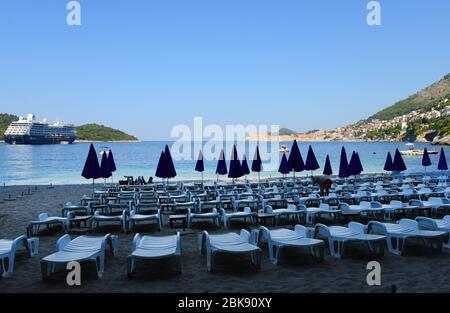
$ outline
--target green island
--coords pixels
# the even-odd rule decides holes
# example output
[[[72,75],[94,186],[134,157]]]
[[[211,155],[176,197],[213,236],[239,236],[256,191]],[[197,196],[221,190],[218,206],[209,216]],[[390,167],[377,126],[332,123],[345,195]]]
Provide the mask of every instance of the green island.
[[[116,129],[102,125],[94,124],[84,124],[86,125],[76,126],[76,130],[78,135],[77,141],[98,141],[102,142],[125,141],[138,141],[138,138],[135,137],[117,129]],[[2,113],[4,114],[0,114],[0,141],[4,140],[4,133],[11,122],[18,120],[18,116]]]

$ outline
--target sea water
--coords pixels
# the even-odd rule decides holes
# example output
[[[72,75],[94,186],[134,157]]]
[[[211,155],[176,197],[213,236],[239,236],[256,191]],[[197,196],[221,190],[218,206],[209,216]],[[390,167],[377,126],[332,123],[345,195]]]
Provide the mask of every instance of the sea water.
[[[68,184],[89,183],[81,174],[90,143],[77,143],[70,145],[9,145],[0,143],[0,184],[13,185],[38,184]],[[349,160],[352,152],[357,150],[362,161],[365,173],[382,173],[387,153],[388,152],[394,153],[396,148],[403,150],[407,149],[404,143],[329,142],[311,143],[300,143],[299,144],[302,155],[305,161],[309,145],[313,147],[316,156],[321,168],[313,174],[317,175],[322,173],[326,155],[330,155],[334,173],[338,172],[341,148],[345,146]],[[170,147],[174,142],[159,142],[109,143],[93,143],[98,152],[108,148],[112,149],[118,170],[114,174],[113,180],[123,179],[125,175],[135,176],[154,177],[160,155],[166,144]],[[201,180],[201,174],[194,171],[196,161],[194,157],[193,160],[174,161],[177,172],[176,180]],[[422,156],[403,156],[409,172],[423,171],[421,164]],[[218,160],[205,160],[205,166],[204,179],[216,179],[215,171]],[[439,151],[440,147],[431,145],[427,143],[416,143],[416,149],[425,149]],[[276,169],[266,169],[261,175],[262,178],[281,176]],[[245,151],[239,151],[240,156],[246,152],[250,167],[254,152],[250,151],[250,146],[247,142]],[[439,155],[430,155],[433,165],[426,170],[430,171],[436,171]],[[450,147],[443,147],[446,153],[450,162]],[[292,143],[280,142],[277,148],[284,144],[290,148]],[[248,179],[257,179],[257,174],[252,173]],[[230,157],[232,151],[225,151],[226,157]],[[296,176],[304,176],[311,174],[304,172]],[[198,152],[192,151],[193,155],[197,156]]]

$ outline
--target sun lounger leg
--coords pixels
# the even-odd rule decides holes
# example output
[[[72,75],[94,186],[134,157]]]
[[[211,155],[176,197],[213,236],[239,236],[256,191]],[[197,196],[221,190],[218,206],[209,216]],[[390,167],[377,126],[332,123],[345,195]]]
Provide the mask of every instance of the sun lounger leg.
[[[344,241],[341,241],[329,239],[329,244],[330,252],[331,256],[338,258],[343,258],[344,252]]]
[[[14,265],[15,253],[13,250],[9,255],[1,259],[1,267],[2,277],[5,278],[11,277],[14,269]],[[8,268],[6,268],[5,261],[8,260]]]
[[[324,249],[323,245],[318,245],[310,247],[310,251],[312,256],[320,262],[322,262],[324,259]]]
[[[256,251],[251,253],[252,264],[253,264],[255,268],[260,269],[261,267],[261,251]]]
[[[176,258],[177,264],[178,274],[181,275],[182,273],[182,260],[181,256],[177,256]]]
[[[441,253],[443,249],[443,240],[440,238],[431,238],[429,239],[423,239],[424,245],[433,252],[437,253]]]
[[[127,259],[127,277],[131,279],[132,277],[132,275],[135,271],[135,258],[133,256],[129,256]]]
[[[279,260],[280,252],[281,248],[273,244],[269,244],[269,255],[271,262],[275,265],[279,265]]]
[[[207,249],[206,258],[207,256],[207,267],[209,272],[212,273],[213,273],[213,267],[214,257],[213,252],[209,249]]]
[[[48,279],[48,277],[52,274],[50,273],[48,268],[49,266],[48,262],[41,262],[41,270],[42,278],[44,281]],[[53,264],[50,265],[51,269],[53,269]]]
[[[97,275],[97,279],[99,279],[103,276],[105,268],[105,257],[104,253],[101,253],[100,256],[97,257],[96,261]]]
[[[388,236],[387,239],[388,250],[392,253],[396,255],[401,255],[403,254],[406,243],[407,238],[396,237],[392,237]]]
[[[384,241],[380,241],[374,242],[369,241],[367,243],[369,250],[377,256],[381,257],[384,256],[385,248],[385,243]]]

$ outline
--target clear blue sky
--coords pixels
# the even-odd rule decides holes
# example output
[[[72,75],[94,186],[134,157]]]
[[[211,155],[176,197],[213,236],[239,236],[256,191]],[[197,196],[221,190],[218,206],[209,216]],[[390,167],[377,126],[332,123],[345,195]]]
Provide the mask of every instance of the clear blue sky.
[[[31,112],[51,120],[57,119],[78,124],[90,122],[102,123],[125,130],[145,140],[168,139],[173,124],[182,123],[192,124],[193,116],[203,116],[206,123],[278,124],[301,131],[317,128],[331,128],[359,120],[439,79],[450,71],[450,29],[449,24],[450,0],[382,0],[382,27],[369,27],[366,23],[366,0],[329,1],[325,0],[80,0],[82,7],[82,27],[66,26],[66,0],[1,0],[0,8],[0,111],[22,115]]]

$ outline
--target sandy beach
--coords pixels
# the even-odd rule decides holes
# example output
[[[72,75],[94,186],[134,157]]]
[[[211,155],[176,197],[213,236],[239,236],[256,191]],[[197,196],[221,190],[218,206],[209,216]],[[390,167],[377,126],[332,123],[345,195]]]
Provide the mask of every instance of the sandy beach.
[[[183,272],[181,276],[173,272],[170,263],[160,262],[155,263],[147,270],[137,267],[142,272],[131,280],[126,277],[126,256],[130,253],[133,235],[120,233],[118,227],[102,227],[98,235],[109,232],[118,234],[120,239],[120,250],[118,255],[107,259],[106,272],[103,278],[96,280],[89,266],[83,268],[83,279],[81,287],[71,288],[66,285],[64,275],[58,275],[48,282],[42,282],[40,272],[40,259],[45,256],[54,252],[56,241],[62,236],[62,232],[42,233],[40,239],[40,255],[31,259],[21,256],[16,259],[14,275],[8,279],[0,279],[0,292],[63,292],[102,293],[106,292],[121,293],[161,292],[176,293],[211,293],[215,292],[230,293],[239,293],[243,292],[258,293],[274,292],[281,293],[335,292],[342,293],[371,292],[391,292],[392,285],[396,286],[399,292],[450,292],[450,252],[446,251],[439,255],[430,255],[418,244],[410,249],[406,256],[401,257],[388,254],[380,261],[382,266],[382,287],[369,287],[366,283],[367,263],[374,259],[358,246],[345,260],[338,260],[327,255],[323,263],[316,263],[305,253],[294,251],[286,253],[280,266],[274,266],[269,261],[266,248],[264,248],[261,271],[254,271],[245,260],[233,258],[219,258],[219,265],[215,274],[209,274],[206,268],[206,260],[198,254],[196,246],[197,235],[202,229],[203,225],[197,223],[197,229],[187,231],[182,235],[183,263]],[[88,194],[93,186],[87,185],[62,185],[49,189],[45,186],[39,186],[38,191],[29,196],[19,197],[14,201],[0,203],[0,238],[11,239],[24,234],[28,223],[43,212],[59,216],[64,203],[69,201],[77,203],[83,194]],[[5,198],[10,193],[16,197],[28,191],[28,186],[0,187],[0,199]],[[144,233],[158,234],[157,230],[146,227],[140,231]],[[175,233],[166,224],[162,234],[170,234]],[[234,222],[232,230],[237,232],[240,225]],[[210,232],[217,232],[210,226]]]

